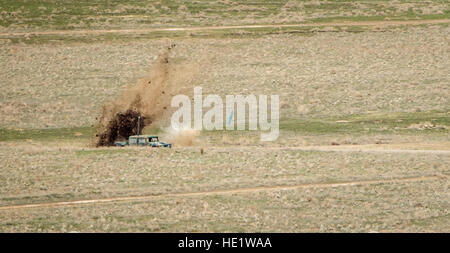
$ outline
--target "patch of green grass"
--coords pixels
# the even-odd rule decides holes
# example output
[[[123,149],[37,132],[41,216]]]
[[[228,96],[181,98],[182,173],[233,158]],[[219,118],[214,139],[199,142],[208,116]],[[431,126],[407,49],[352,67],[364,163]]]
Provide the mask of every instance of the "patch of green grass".
[[[129,1],[115,0],[106,1],[102,0],[67,0],[63,1],[55,0],[0,0],[0,26],[29,29],[57,29],[61,30],[74,29],[92,29],[113,27],[132,28],[139,24],[155,27],[161,26],[202,26],[209,25],[259,23],[276,23],[280,14],[284,23],[291,23],[297,21],[296,17],[300,16],[308,22],[319,22],[335,20],[346,20],[350,21],[361,20],[408,19],[433,19],[450,18],[449,8],[442,9],[442,5],[447,2],[439,0],[432,0],[425,3],[418,1],[404,1],[397,3],[388,0],[366,1],[320,1],[314,3],[302,0],[292,1],[283,0],[277,1],[258,0],[248,1],[239,0],[226,3],[217,0],[213,1],[207,0],[190,1],[186,0],[167,0],[159,2],[142,0],[133,0]],[[424,15],[422,8],[427,8],[437,12]],[[404,3],[409,3],[410,9],[402,9]],[[436,9],[443,12],[439,14]],[[236,20],[246,20],[240,22]]]
[[[34,196],[14,197],[4,197],[0,199],[2,201],[12,202],[16,204],[35,203],[40,201],[44,201],[48,202],[55,201],[74,199],[75,195],[74,193],[63,193],[59,194],[53,193],[51,194],[38,196]]]
[[[95,132],[95,127],[74,127],[72,128],[61,128],[39,129],[10,129],[0,128],[0,141],[9,141],[32,140],[48,141],[55,140],[84,140],[89,139],[93,137]],[[152,126],[144,129],[142,134],[154,134],[158,135],[162,132],[161,128],[157,126]],[[91,151],[81,151],[85,154],[92,152],[120,152],[120,150],[95,150]]]
[[[327,120],[307,119],[303,120],[299,119],[284,119],[286,120],[281,120],[280,125],[280,130],[297,132],[308,133],[322,134],[333,133],[347,133],[360,132],[363,130],[361,126],[347,123],[343,124],[337,123]]]
[[[433,111],[429,112],[404,112],[380,113],[358,114],[327,118],[284,119],[280,119],[280,131],[290,131],[298,133],[315,134],[359,134],[382,133],[394,133],[398,134],[409,133],[415,133],[428,134],[432,133],[443,134],[448,134],[450,125],[450,119],[449,112],[443,111]],[[0,129],[0,141],[35,140],[59,140],[63,139],[82,140],[88,139],[93,136],[95,129],[92,127],[77,127],[73,128],[39,129]],[[125,150],[117,150],[94,150],[80,151],[77,155],[92,154],[108,154],[118,152],[128,152]],[[436,126],[444,126],[448,129],[438,127],[431,129],[420,130],[408,127],[414,124],[424,123],[429,122]],[[156,126],[149,128],[145,128],[142,134],[160,134],[162,130]],[[247,131],[227,131],[227,133],[239,136]],[[225,131],[206,131],[209,132],[222,133]]]
[[[435,111],[433,112],[407,112],[366,114],[350,115],[339,117],[315,119],[286,119],[280,121],[280,130],[307,133],[321,134],[344,133],[403,133],[420,132],[416,129],[407,129],[412,124],[417,124],[425,122],[429,122],[435,125],[450,127],[450,117],[448,112],[441,112]],[[437,128],[428,130],[420,131],[422,133],[448,133],[448,129]]]
[[[384,113],[375,113],[348,115],[337,117],[307,118],[301,119],[290,119],[288,118],[280,119],[279,128],[281,132],[290,132],[295,135],[352,135],[357,136],[378,134],[411,135],[425,135],[448,136],[450,125],[450,119],[448,112],[438,111],[430,112],[406,112]],[[248,131],[248,120],[244,131],[228,131],[224,130],[202,131],[202,135],[214,137],[215,136],[227,136],[235,140],[241,137],[259,139],[260,131]],[[408,128],[413,124],[427,123],[426,122],[436,126],[430,129]]]
[[[359,123],[374,123],[387,125],[393,127],[406,127],[414,123],[418,123],[426,121],[429,121],[435,124],[450,126],[450,111],[431,111],[429,112],[403,112],[381,113],[359,114],[346,116],[338,118],[340,120],[348,120],[352,122]]]
[[[0,141],[23,140],[28,140],[26,139],[35,140],[49,140],[72,139],[87,139],[92,137],[94,133],[94,127],[75,127],[73,128],[64,128],[42,129],[0,129]]]
[[[126,41],[148,39],[172,38],[250,38],[255,38],[267,35],[292,33],[308,35],[313,35],[313,27],[292,27],[272,28],[242,28],[236,29],[232,28],[220,30],[207,30],[185,31],[151,31],[143,33],[122,34],[120,33],[93,34],[89,35],[65,34],[47,34],[24,36],[2,36],[0,39],[8,39],[14,44],[22,43],[29,44],[62,43],[92,43],[108,41],[108,42],[119,41]]]
[[[348,21],[352,22],[375,21],[396,20],[400,21],[409,20],[429,20],[450,19],[450,10],[446,10],[443,14],[429,14],[425,15],[413,14],[410,13],[406,15],[390,16],[358,16],[342,17],[338,16],[334,17],[323,17],[311,19],[306,22],[310,23],[322,23],[341,22]]]
[[[369,26],[359,25],[333,26],[318,25],[316,26],[300,26],[278,27],[236,28],[219,29],[211,30],[179,31],[154,31],[138,32],[129,34],[125,33],[104,33],[83,35],[81,34],[46,34],[12,35],[6,35],[0,36],[0,40],[7,40],[13,44],[45,44],[49,43],[58,44],[82,43],[115,42],[125,42],[144,40],[167,38],[175,39],[188,38],[231,38],[235,39],[244,38],[258,38],[269,35],[282,34],[295,34],[301,36],[313,36],[322,32],[342,32],[357,33],[371,31],[379,31],[379,28]],[[382,32],[400,28],[405,29],[409,27],[427,27],[431,24],[411,24],[409,25],[399,25],[383,28]],[[433,26],[449,27],[449,23],[442,23],[440,24],[433,24]]]

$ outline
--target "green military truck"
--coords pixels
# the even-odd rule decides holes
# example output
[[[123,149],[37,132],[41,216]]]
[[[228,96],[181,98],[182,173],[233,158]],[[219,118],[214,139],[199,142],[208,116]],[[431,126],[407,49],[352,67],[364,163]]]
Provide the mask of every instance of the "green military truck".
[[[133,135],[132,137],[131,135],[127,141],[119,141],[114,143],[115,146],[123,147],[126,146],[141,146],[160,147],[166,147],[171,148],[173,144],[171,144],[164,142],[159,141],[159,137],[158,136],[150,135]]]

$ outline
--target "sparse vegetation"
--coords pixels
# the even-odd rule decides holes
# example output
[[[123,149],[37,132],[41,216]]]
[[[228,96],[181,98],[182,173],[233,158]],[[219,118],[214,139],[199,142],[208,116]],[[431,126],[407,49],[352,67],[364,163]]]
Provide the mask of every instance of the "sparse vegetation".
[[[307,134],[333,134],[337,133],[358,134],[388,133],[403,134],[407,133],[412,134],[417,134],[415,129],[409,127],[413,124],[417,124],[422,122],[431,121],[435,128],[429,128],[429,133],[448,134],[450,123],[449,112],[434,112],[386,113],[363,114],[357,115],[348,115],[340,117],[312,119],[281,120],[280,125],[280,130],[292,131]]]
[[[101,29],[173,26],[202,26],[215,25],[260,24],[312,22],[326,22],[340,20],[358,21],[395,19],[399,20],[412,19],[444,19],[450,17],[450,8],[447,2],[442,0],[423,1],[391,1],[387,0],[371,1],[323,1],[286,0],[276,1],[258,0],[249,2],[241,0],[219,1],[202,0],[198,1],[175,0],[165,1],[154,1],[136,0],[124,2],[119,0],[105,2],[100,0],[67,1],[49,0],[37,1],[15,0],[0,0],[0,25],[4,30],[18,29],[23,30],[46,29],[57,29],[61,30],[76,29]]]
[[[79,139],[82,140],[90,138],[94,132],[92,127],[75,127],[73,128],[67,128],[45,129],[18,129],[20,128],[12,129],[0,129],[0,141],[8,141],[31,140],[36,140],[43,141],[48,140],[52,141],[64,139],[75,140]]]
[[[395,20],[448,20],[450,16],[448,0],[425,1],[308,1],[228,0],[115,1],[0,0],[0,232],[380,232],[450,232],[448,183],[450,156],[449,50],[448,45],[449,22],[381,24]],[[167,62],[182,63],[202,70],[192,84],[203,88],[204,94],[278,94],[280,98],[280,137],[276,142],[260,143],[258,131],[202,131],[196,140],[200,145],[167,149],[127,147],[94,148],[92,141],[102,106],[118,97],[124,88],[146,75],[160,50],[173,43],[177,45]],[[222,194],[213,191],[308,184],[429,177],[433,180],[379,182],[369,185],[354,185],[297,189],[250,191]],[[17,205],[124,197],[152,196],[146,199],[80,205],[7,209]],[[303,26],[180,30],[144,30],[154,28],[258,24],[289,24],[303,24]],[[173,109],[162,107],[167,114],[156,124],[144,129],[143,134],[167,135],[168,116]],[[193,71],[184,71],[174,76],[192,92],[191,84],[184,83],[183,75]],[[181,197],[171,193],[209,193]],[[380,21],[379,25],[367,25],[367,21]]]

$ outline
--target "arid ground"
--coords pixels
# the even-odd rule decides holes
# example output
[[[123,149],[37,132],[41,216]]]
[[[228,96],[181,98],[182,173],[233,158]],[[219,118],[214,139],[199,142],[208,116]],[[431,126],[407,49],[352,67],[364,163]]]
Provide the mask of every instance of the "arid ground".
[[[250,1],[131,1],[111,1],[107,7],[100,1],[0,1],[0,232],[450,232],[450,5],[448,1]],[[275,142],[260,142],[260,131],[201,131],[192,145],[170,148],[94,147],[93,140],[97,122],[104,104],[115,99],[130,85],[147,75],[162,49],[176,43],[169,57],[169,63],[187,67],[176,73],[176,78],[191,97],[194,86],[202,86],[204,95],[253,94],[277,94],[280,98],[280,136]],[[162,120],[144,129],[144,133],[157,134],[166,139],[171,108]],[[195,78],[183,83],[184,78],[195,72]]]

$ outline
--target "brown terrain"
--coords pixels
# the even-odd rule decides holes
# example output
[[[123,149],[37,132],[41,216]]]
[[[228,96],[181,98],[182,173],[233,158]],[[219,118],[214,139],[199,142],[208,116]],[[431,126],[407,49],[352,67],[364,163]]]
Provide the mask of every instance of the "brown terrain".
[[[68,24],[56,22],[65,12],[55,7],[48,19],[30,14],[50,11],[53,1],[43,1],[49,5],[11,10],[0,7],[0,117],[0,232],[450,232],[450,119],[450,24],[447,5],[441,1],[431,1],[427,4],[395,1],[382,1],[372,4],[353,0],[338,6],[328,1],[287,1],[282,6],[266,3],[237,5],[214,0],[200,13],[194,12],[190,3],[181,1],[179,6],[147,6],[142,7],[116,6],[104,11],[96,6],[80,6],[77,13],[93,11],[91,24],[77,21],[75,13]],[[280,136],[275,142],[260,142],[259,131],[199,131],[173,132],[168,128],[171,113],[170,100],[176,94],[192,95],[194,86],[202,86],[204,95],[253,94],[277,94],[280,98]],[[173,142],[174,148],[111,147],[112,142],[137,133],[137,119],[141,115],[144,134],[158,134],[162,140]],[[153,13],[158,21],[145,22],[148,12]],[[223,17],[223,25],[214,21]],[[215,8],[226,10],[222,15]],[[137,13],[125,13],[133,8]]]

